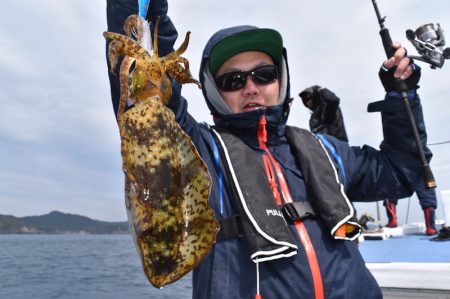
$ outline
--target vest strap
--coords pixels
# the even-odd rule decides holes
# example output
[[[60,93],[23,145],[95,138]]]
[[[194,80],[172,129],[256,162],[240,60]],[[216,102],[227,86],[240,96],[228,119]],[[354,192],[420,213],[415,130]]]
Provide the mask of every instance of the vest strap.
[[[216,240],[217,242],[223,240],[238,237],[244,237],[244,235],[239,215],[236,215],[229,218],[219,220],[219,230],[216,236]]]
[[[287,222],[292,223],[312,217],[316,215],[310,203],[308,202],[294,202],[290,203],[286,203],[281,209],[283,215]],[[229,218],[219,220],[220,228],[216,238],[217,241],[238,237],[245,237],[239,215],[236,215]]]

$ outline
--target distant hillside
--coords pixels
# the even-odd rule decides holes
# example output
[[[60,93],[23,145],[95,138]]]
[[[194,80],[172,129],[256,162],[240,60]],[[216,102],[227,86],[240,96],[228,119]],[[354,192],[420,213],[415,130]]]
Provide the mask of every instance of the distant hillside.
[[[8,215],[0,215],[0,234],[62,234],[77,233],[100,234],[124,234],[129,233],[129,226],[127,221],[121,222],[109,222],[94,220],[90,218],[83,216],[54,211],[48,214],[39,216],[16,217]]]

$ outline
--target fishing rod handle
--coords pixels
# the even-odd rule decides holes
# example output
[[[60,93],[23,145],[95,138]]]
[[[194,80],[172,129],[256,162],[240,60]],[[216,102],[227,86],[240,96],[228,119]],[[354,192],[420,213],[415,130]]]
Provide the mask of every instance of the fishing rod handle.
[[[432,172],[431,169],[430,165],[427,163],[423,164],[422,165],[423,178],[424,184],[426,189],[436,188],[437,186],[437,185]]]
[[[393,48],[393,43],[388,29],[387,28],[383,28],[379,31],[382,41],[383,45],[386,55],[388,59],[394,56],[396,50],[397,49]],[[400,92],[401,91],[407,91],[408,87],[405,81],[400,79],[396,79],[396,84]]]
[[[384,49],[388,59],[389,58],[395,55],[395,50],[392,45],[393,45],[392,39],[391,39],[389,31],[387,28],[384,28],[380,29],[379,33],[381,37]]]

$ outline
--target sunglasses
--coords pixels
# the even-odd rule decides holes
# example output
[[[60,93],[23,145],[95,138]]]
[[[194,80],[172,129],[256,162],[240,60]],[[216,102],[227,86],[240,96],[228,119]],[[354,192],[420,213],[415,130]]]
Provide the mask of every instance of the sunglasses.
[[[277,80],[278,76],[278,68],[274,65],[264,65],[255,68],[249,71],[235,71],[226,73],[222,75],[215,79],[216,84],[219,89],[223,91],[236,91],[244,87],[246,84],[248,76],[252,77],[253,82],[259,85],[264,85],[269,84]]]

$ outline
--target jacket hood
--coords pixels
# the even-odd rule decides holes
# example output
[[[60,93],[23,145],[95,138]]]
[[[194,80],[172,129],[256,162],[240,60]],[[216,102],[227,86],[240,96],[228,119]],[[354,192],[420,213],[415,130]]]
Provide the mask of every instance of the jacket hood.
[[[258,30],[269,30],[260,28],[253,26],[243,25],[223,29],[217,32],[210,38],[205,47],[202,56],[199,76],[202,86],[202,90],[204,97],[217,125],[222,125],[231,121],[235,122],[241,119],[252,119],[257,115],[265,114],[257,110],[244,113],[234,114],[221,96],[216,86],[213,75],[210,70],[209,63],[211,53],[216,45],[224,39],[243,32]],[[278,66],[281,75],[280,82],[280,89],[279,108],[284,113],[275,113],[280,116],[279,123],[286,123],[289,112],[289,108],[291,101],[289,91],[289,75],[287,61],[286,49],[282,46],[282,56]],[[266,113],[271,111],[278,110],[278,109],[266,109]]]

